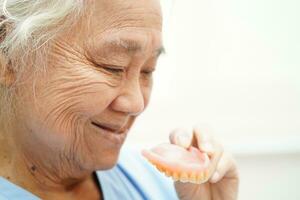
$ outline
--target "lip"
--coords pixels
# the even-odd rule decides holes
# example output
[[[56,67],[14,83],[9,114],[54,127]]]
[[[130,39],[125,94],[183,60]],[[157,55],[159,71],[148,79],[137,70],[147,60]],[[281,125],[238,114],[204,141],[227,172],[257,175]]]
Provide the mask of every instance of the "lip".
[[[109,124],[96,122],[95,121],[91,121],[91,124],[101,129],[103,129],[107,131],[111,132],[115,134],[121,134],[125,132],[126,132],[127,128],[126,130],[126,127],[122,128],[122,126]]]
[[[97,134],[99,134],[104,138],[112,143],[116,145],[122,145],[124,142],[126,138],[128,131],[128,129],[126,128],[120,128],[120,126],[105,124],[101,123],[101,124],[97,122],[91,121],[91,124],[94,130],[96,130]]]

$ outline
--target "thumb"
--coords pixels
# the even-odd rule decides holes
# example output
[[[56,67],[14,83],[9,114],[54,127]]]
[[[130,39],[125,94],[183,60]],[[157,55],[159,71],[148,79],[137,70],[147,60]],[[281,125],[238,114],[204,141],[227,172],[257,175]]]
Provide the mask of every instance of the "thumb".
[[[172,131],[169,136],[170,143],[173,144],[180,146],[184,148],[189,148],[192,142],[192,133],[191,135],[188,131],[181,129],[176,129]]]

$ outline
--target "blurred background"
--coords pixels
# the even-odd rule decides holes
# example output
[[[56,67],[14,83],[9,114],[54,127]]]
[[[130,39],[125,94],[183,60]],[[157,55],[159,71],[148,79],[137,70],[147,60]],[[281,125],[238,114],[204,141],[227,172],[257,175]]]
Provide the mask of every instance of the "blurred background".
[[[300,0],[162,0],[164,15],[164,43],[167,53],[160,58],[154,77],[154,85],[151,102],[146,111],[142,114],[133,128],[127,141],[129,145],[137,144],[142,147],[150,147],[160,143],[168,141],[168,136],[171,130],[177,127],[183,127],[191,131],[194,124],[204,123],[212,127],[217,138],[223,142],[225,149],[232,152],[237,160],[241,176],[239,200],[300,200],[300,41]]]

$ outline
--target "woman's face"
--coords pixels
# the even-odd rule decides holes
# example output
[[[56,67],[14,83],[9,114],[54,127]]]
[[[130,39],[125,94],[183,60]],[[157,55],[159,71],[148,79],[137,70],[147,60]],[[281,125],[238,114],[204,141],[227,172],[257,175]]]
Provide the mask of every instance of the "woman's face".
[[[72,34],[63,34],[55,40],[55,44],[51,47],[47,69],[47,73],[37,73],[37,79],[27,78],[25,83],[18,88],[18,99],[15,132],[17,144],[27,158],[38,166],[50,167],[54,170],[60,170],[59,173],[71,173],[79,170],[84,171],[99,169],[108,169],[116,163],[120,149],[130,128],[138,115],[143,112],[149,101],[152,84],[152,73],[155,68],[157,58],[161,50],[161,16],[158,2],[154,1],[96,1],[93,14],[89,19],[78,24]],[[30,77],[33,72],[29,71],[26,76]],[[62,168],[66,172],[61,172]]]

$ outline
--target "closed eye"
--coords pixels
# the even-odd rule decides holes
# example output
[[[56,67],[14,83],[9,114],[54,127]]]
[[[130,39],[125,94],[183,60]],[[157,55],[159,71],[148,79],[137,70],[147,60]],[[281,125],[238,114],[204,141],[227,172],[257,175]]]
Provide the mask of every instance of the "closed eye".
[[[124,72],[125,71],[124,67],[111,65],[98,64],[94,63],[95,66],[98,66],[96,67],[104,70],[110,73],[115,74],[120,74]]]
[[[120,68],[110,67],[107,66],[103,67],[103,69],[109,72],[113,73],[117,73],[117,74],[125,72],[124,71],[124,69]]]
[[[154,70],[145,70],[140,73],[142,73],[142,77],[144,77],[146,79],[151,79],[153,75]]]
[[[152,74],[155,70],[156,69],[149,69],[151,70],[146,70],[142,71],[142,73],[148,75]]]
[[[142,73],[145,75],[149,76],[152,75],[153,71],[143,71]]]

